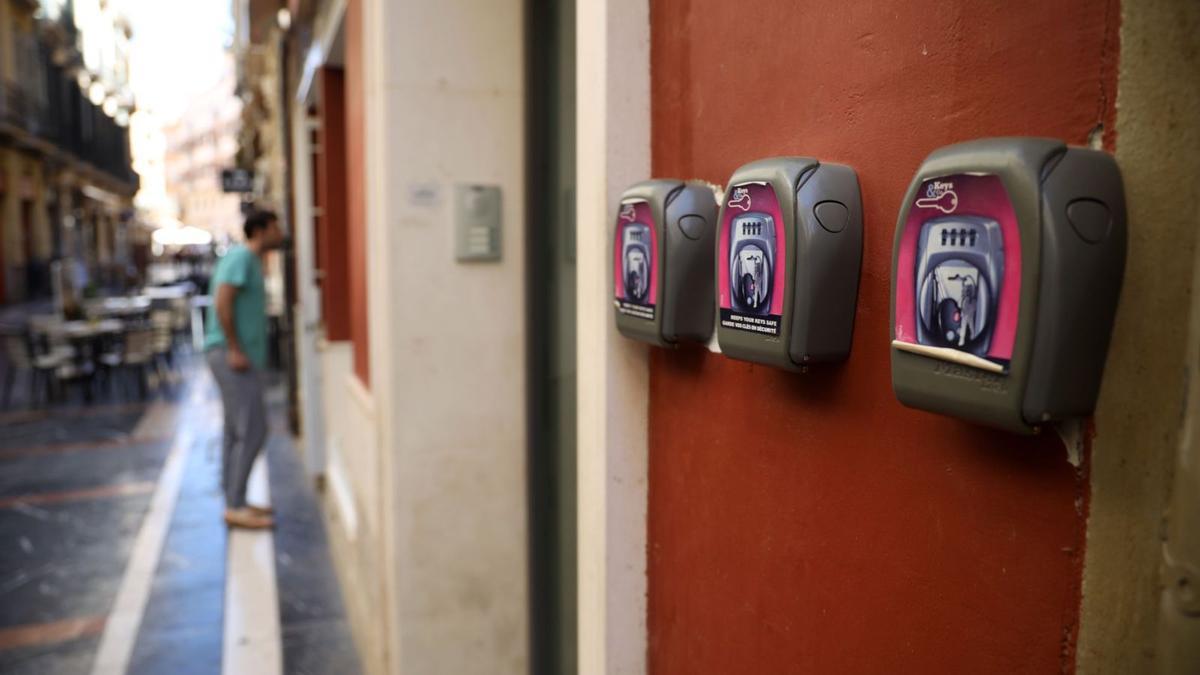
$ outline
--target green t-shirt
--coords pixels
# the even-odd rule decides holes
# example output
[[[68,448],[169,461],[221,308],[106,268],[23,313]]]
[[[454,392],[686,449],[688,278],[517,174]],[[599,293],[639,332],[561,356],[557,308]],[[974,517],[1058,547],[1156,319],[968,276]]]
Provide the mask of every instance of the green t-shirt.
[[[205,341],[205,350],[228,345],[216,311],[217,292],[221,285],[228,284],[237,288],[234,305],[234,320],[239,344],[246,355],[255,366],[261,369],[266,367],[267,357],[267,333],[266,296],[261,263],[257,255],[244,246],[238,245],[229,250],[217,263],[211,279],[209,292],[213,302],[208,311]]]

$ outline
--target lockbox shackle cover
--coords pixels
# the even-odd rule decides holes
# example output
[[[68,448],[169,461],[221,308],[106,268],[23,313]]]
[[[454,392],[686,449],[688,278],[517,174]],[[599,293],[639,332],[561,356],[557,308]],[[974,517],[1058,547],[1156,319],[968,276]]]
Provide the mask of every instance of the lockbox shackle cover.
[[[902,404],[1028,434],[1045,422],[1089,415],[1095,407],[1125,263],[1126,237],[1125,199],[1119,169],[1111,156],[1100,151],[1067,146],[1059,140],[1033,138],[993,138],[946,146],[931,153],[917,172],[902,203],[894,237],[891,306],[891,358],[893,389]]]
[[[729,180],[721,211],[716,253],[718,340],[723,354],[798,372],[815,363],[842,361],[848,356],[852,339],[862,253],[862,207],[858,180],[853,168],[805,157],[779,157],[755,161],[738,168]]]
[[[714,246],[717,206],[713,190],[704,183],[665,179],[642,181],[628,188],[621,197],[615,224],[613,258],[614,306],[617,329],[626,337],[661,346],[669,346],[685,340],[706,342],[710,339],[714,321],[712,251]]]

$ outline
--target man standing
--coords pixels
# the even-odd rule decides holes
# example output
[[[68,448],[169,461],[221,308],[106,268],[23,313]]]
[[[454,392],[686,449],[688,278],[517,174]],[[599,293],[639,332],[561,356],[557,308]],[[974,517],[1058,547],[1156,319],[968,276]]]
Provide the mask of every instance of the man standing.
[[[232,248],[218,261],[210,283],[210,295],[214,298],[208,314],[205,342],[206,358],[220,390],[224,411],[222,482],[226,504],[224,519],[228,526],[258,529],[271,527],[274,523],[270,507],[250,505],[246,501],[247,482],[254,462],[266,441],[268,431],[264,395],[263,371],[267,360],[267,323],[263,263],[264,255],[282,245],[283,237],[274,212],[259,211],[247,216],[244,225],[246,243]]]

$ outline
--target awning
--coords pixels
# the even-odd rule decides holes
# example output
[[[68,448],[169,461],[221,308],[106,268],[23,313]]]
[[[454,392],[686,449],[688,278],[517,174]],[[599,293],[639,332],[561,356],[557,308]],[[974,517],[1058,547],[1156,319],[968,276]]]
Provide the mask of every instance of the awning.
[[[173,223],[161,226],[154,230],[152,236],[154,243],[164,246],[173,246],[210,245],[213,240],[212,234],[206,230],[193,226],[185,225],[177,220]]]

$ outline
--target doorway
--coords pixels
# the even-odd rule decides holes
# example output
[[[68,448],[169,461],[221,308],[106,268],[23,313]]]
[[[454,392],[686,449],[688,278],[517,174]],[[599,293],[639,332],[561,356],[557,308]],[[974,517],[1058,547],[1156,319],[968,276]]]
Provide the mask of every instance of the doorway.
[[[526,13],[527,58],[527,195],[528,215],[526,246],[529,411],[530,605],[531,671],[535,675],[565,675],[577,672],[576,628],[576,331],[575,199],[575,0],[529,0]]]

